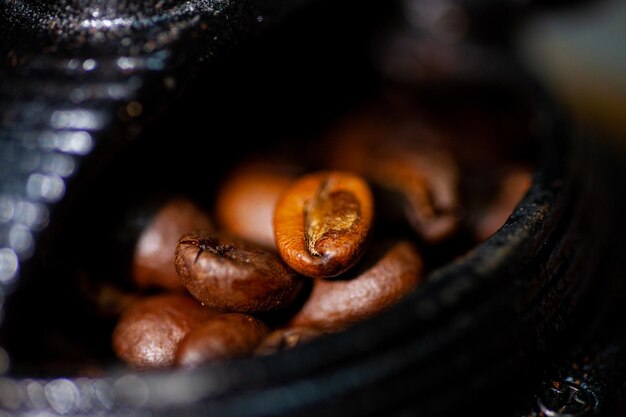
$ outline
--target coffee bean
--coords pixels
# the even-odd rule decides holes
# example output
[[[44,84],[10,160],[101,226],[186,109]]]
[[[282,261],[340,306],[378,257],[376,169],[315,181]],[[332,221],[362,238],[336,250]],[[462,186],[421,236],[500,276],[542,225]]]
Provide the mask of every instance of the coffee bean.
[[[295,270],[307,277],[335,277],[355,265],[362,256],[368,244],[373,221],[373,199],[368,183],[360,177],[349,172],[337,171],[320,171],[303,176],[293,183],[281,196],[277,204],[274,217],[274,229],[277,248],[284,261]]]
[[[276,162],[258,161],[243,162],[230,171],[220,187],[216,197],[215,209],[218,222],[225,230],[234,235],[269,248],[275,249],[273,225],[273,218],[275,206],[280,194],[288,187],[295,177],[296,168],[291,166],[285,162]]]
[[[460,173],[456,159],[447,145],[440,127],[419,114],[404,107],[393,108],[397,113],[374,106],[361,108],[339,121],[327,133],[323,143],[328,152],[328,164],[331,168],[351,171],[367,179],[375,192],[381,216],[387,219],[403,218],[427,244],[436,244],[452,236],[458,229],[461,220],[459,190]]]
[[[286,307],[294,300],[303,283],[303,279],[292,270],[275,254],[243,240],[234,238],[224,233],[191,232],[181,237],[177,246],[175,260],[176,269],[184,285],[195,298],[207,306],[227,312],[255,313],[266,312]]]
[[[167,294],[147,297],[138,301],[125,310],[117,323],[112,336],[112,347],[118,357],[134,368],[146,370],[173,366],[176,352],[179,341],[193,329],[216,315],[215,311],[205,307],[189,296],[178,294]]]
[[[268,327],[261,321],[247,314],[233,313],[229,313],[216,316],[190,332],[180,341],[176,354],[176,364],[182,367],[191,368],[212,362],[249,356],[269,332]]]
[[[191,230],[212,230],[213,226],[207,214],[193,202],[185,198],[173,198],[165,203],[154,216],[152,220],[142,232],[137,242],[133,259],[132,274],[134,282],[141,288],[160,288],[170,290],[185,290],[179,279],[174,266],[174,254],[179,238],[185,233]]]
[[[422,259],[413,243],[406,241],[401,241],[377,254],[368,251],[369,261],[373,265],[365,267],[364,271],[358,271],[357,275],[333,280],[314,280],[312,292],[303,306],[290,321],[290,326],[300,326],[317,328],[327,331],[339,331],[368,318],[391,306],[415,289],[422,277]]]

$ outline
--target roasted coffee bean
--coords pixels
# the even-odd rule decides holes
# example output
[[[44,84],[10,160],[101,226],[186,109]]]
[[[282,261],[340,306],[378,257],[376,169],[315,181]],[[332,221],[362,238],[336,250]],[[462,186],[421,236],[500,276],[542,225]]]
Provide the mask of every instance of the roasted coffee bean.
[[[181,237],[176,249],[175,263],[176,269],[184,285],[195,298],[207,306],[227,312],[254,313],[266,312],[286,307],[293,301],[303,284],[303,279],[292,270],[275,254],[250,243],[232,237],[224,233],[191,232]]]
[[[458,175],[455,165],[449,154],[439,150],[423,148],[412,152],[406,152],[390,153],[379,159],[378,166],[371,174],[373,179],[378,186],[396,195],[400,195],[406,217],[417,233],[428,243],[437,243],[449,237],[456,231],[460,220],[456,185],[458,181]]]
[[[274,209],[279,196],[290,184],[295,177],[297,169],[284,162],[272,162],[264,161],[248,161],[240,164],[231,171],[219,188],[216,198],[216,219],[222,227],[230,233],[268,248],[275,249],[273,222]]]
[[[193,329],[216,315],[215,311],[205,307],[189,296],[180,294],[155,295],[138,301],[125,310],[117,323],[112,336],[112,346],[117,356],[133,368],[148,370],[173,366],[178,342]]]
[[[366,178],[376,193],[382,215],[388,218],[405,218],[420,237],[428,244],[436,244],[450,237],[458,230],[461,218],[459,192],[459,167],[453,154],[446,145],[441,132],[432,124],[415,112],[400,108],[397,113],[390,113],[389,109],[383,110],[375,106],[361,109],[340,120],[328,131],[324,140],[325,148],[330,150],[327,163],[331,168],[351,171]]]
[[[216,316],[193,330],[180,341],[176,354],[176,364],[181,367],[192,368],[212,362],[250,356],[269,332],[269,328],[261,321],[247,314],[233,313],[229,313]]]
[[[174,266],[174,254],[179,238],[185,233],[191,230],[212,230],[213,226],[207,214],[193,202],[185,198],[175,198],[170,200],[160,208],[152,220],[142,232],[137,242],[133,259],[132,273],[134,282],[141,288],[153,287],[171,290],[184,290]]]
[[[305,276],[326,278],[336,276],[354,266],[361,258],[368,244],[373,221],[373,199],[368,183],[360,177],[349,172],[337,171],[320,171],[300,177],[282,194],[277,203],[274,218],[274,229],[276,245],[281,256],[288,265]]]
[[[371,257],[368,261],[374,263],[354,277],[332,280],[314,280],[312,292],[303,306],[290,321],[290,326],[300,326],[317,328],[329,332],[342,330],[356,323],[373,316],[397,302],[413,290],[418,284],[422,277],[422,259],[413,243],[406,241],[401,241],[377,254],[371,253]]]
[[[309,342],[322,336],[325,334],[321,330],[310,327],[289,327],[287,328],[277,329],[271,332],[261,343],[255,350],[255,355],[268,355],[284,351]]]
[[[488,203],[480,206],[476,215],[477,219],[472,225],[477,242],[482,242],[494,234],[505,223],[528,190],[531,184],[532,178],[532,173],[530,168],[521,166],[508,168],[498,177],[500,178],[497,195]]]

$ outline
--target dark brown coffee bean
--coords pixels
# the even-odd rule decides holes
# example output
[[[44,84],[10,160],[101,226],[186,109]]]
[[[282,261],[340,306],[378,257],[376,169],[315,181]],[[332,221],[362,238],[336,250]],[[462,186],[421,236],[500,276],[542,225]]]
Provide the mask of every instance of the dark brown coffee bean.
[[[286,307],[293,301],[303,284],[303,279],[292,270],[275,254],[239,239],[233,238],[223,233],[192,232],[185,235],[180,239],[176,249],[175,265],[182,282],[194,297],[207,306],[227,312],[256,313],[271,311]]]
[[[380,201],[379,207],[386,217],[404,217],[422,239],[428,243],[438,243],[452,236],[458,229],[460,223],[459,170],[457,162],[442,137],[443,133],[421,116],[401,108],[397,113],[375,107],[360,110],[339,121],[327,134],[325,148],[330,149],[328,163],[332,168],[352,171],[366,178],[375,190]]]
[[[159,211],[141,234],[136,244],[133,262],[133,280],[141,288],[155,287],[170,290],[185,290],[179,279],[174,266],[174,253],[179,239],[182,235],[190,230],[212,230],[213,226],[207,214],[191,201],[184,198],[177,198],[168,201]]]
[[[434,149],[423,148],[412,152],[406,152],[390,153],[380,159],[378,169],[372,174],[378,186],[401,195],[404,206],[405,215],[418,234],[428,243],[437,243],[451,236],[458,227],[460,218],[459,213],[459,204],[457,191],[458,177],[456,166],[450,155],[443,151]]]
[[[338,331],[374,315],[396,303],[414,289],[422,278],[422,260],[415,246],[410,241],[402,241],[383,251],[375,260],[373,255],[369,262],[374,262],[373,266],[369,267],[354,278],[331,280],[315,280],[311,294],[301,309],[290,321],[290,326],[301,326],[318,328],[327,331]]]
[[[277,329],[270,333],[255,350],[255,355],[268,355],[284,351],[309,342],[322,336],[325,334],[321,330],[310,327],[288,327],[290,328]]]
[[[274,228],[276,244],[282,258],[291,267],[302,274],[311,277],[331,277],[339,275],[355,265],[362,256],[368,243],[373,221],[373,199],[368,183],[360,177],[349,172],[337,171],[322,171],[303,176],[293,183],[281,196],[277,204],[274,217]]]
[[[112,346],[117,356],[129,365],[138,369],[153,369],[173,366],[177,347],[179,342],[189,331],[215,316],[216,312],[205,307],[189,296],[176,294],[167,294],[148,297],[140,300],[125,310],[115,327],[112,338]]]
[[[179,344],[176,354],[176,364],[183,367],[192,368],[212,362],[250,356],[269,332],[269,328],[261,321],[249,315],[237,313],[230,313],[217,316],[191,331]]]
[[[216,212],[217,220],[222,227],[230,233],[268,248],[275,249],[273,222],[274,209],[279,196],[290,184],[295,177],[295,169],[285,163],[272,163],[260,161],[251,161],[241,164],[231,171],[226,179],[219,188],[216,199]]]

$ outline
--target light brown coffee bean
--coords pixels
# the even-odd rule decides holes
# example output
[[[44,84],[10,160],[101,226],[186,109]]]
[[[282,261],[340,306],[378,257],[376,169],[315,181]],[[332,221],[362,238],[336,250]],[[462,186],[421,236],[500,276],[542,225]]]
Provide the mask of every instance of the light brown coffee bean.
[[[112,347],[117,356],[133,368],[147,370],[173,366],[178,342],[194,328],[218,314],[214,311],[205,307],[189,296],[180,294],[167,294],[148,297],[138,301],[124,311],[116,325],[112,337]]]
[[[190,230],[212,230],[213,226],[207,214],[193,202],[188,199],[180,197],[169,200],[158,211],[152,220],[142,232],[137,242],[133,259],[132,273],[134,282],[141,288],[158,288],[170,290],[184,290],[174,266],[174,253],[179,239],[182,235]]]
[[[249,315],[237,313],[229,313],[216,316],[193,330],[184,338],[179,343],[176,354],[176,364],[181,367],[192,368],[217,361],[250,356],[269,332],[269,328],[261,321]]]
[[[287,328],[277,329],[271,332],[260,344],[255,350],[255,355],[268,355],[291,349],[297,346],[307,343],[324,335],[325,334],[321,330],[310,327],[289,327]]]
[[[301,326],[318,328],[330,332],[342,330],[354,324],[370,317],[391,306],[415,289],[422,277],[422,260],[415,246],[410,241],[400,241],[377,255],[372,254],[368,262],[374,263],[354,277],[347,277],[335,280],[315,280],[311,294],[301,309],[289,322],[289,326]]]
[[[284,162],[271,163],[267,161],[255,161],[242,163],[233,169],[221,185],[216,196],[216,216],[220,226],[230,233],[268,248],[275,249],[273,225],[273,218],[275,206],[280,194],[288,187],[295,177],[295,169]]]
[[[359,261],[368,245],[373,222],[374,206],[371,191],[366,181],[360,177],[349,172],[341,171],[320,171],[303,176],[294,182],[281,196],[277,203],[274,218],[274,231],[277,248],[284,261],[291,267],[303,275],[323,278],[337,276],[352,267]]]
[[[227,312],[256,313],[272,311],[286,307],[292,302],[302,287],[303,279],[287,266],[277,255],[242,240],[234,238],[224,233],[191,232],[181,237],[176,249],[175,266],[181,280],[190,293],[198,300],[207,306]]]

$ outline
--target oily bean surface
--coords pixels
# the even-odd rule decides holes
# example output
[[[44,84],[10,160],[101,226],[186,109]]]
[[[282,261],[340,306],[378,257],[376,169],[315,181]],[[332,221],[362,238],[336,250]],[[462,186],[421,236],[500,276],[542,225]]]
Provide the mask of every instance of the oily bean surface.
[[[219,315],[207,321],[187,334],[180,342],[176,353],[176,362],[178,366],[190,368],[217,361],[250,356],[269,332],[269,328],[261,321],[247,314],[233,313]]]
[[[176,249],[175,265],[180,278],[184,285],[197,300],[208,306],[225,312],[258,313],[271,311],[286,307],[292,302],[302,287],[303,280],[275,254],[223,233],[192,232],[181,237]]]
[[[185,233],[191,230],[212,230],[213,226],[207,214],[191,201],[185,198],[175,198],[166,203],[156,214],[154,218],[141,234],[136,245],[133,263],[133,280],[141,288],[153,287],[169,290],[184,290],[174,266],[174,254],[179,238]]]
[[[178,342],[191,330],[216,315],[217,313],[203,306],[191,297],[180,294],[166,294],[147,297],[138,301],[124,311],[117,323],[113,333],[112,342],[113,348],[118,357],[131,366],[138,369],[153,369],[173,366]]]
[[[395,303],[413,290],[418,284],[422,276],[422,260],[415,246],[410,241],[400,241],[382,253],[372,266],[368,268],[355,277],[343,280],[315,280],[311,294],[303,306],[290,321],[290,326],[301,326],[318,328],[329,332],[342,330],[356,323],[373,316]]]
[[[368,183],[360,177],[349,172],[337,171],[320,171],[303,176],[294,182],[281,196],[277,204],[274,216],[274,229],[276,245],[283,260],[291,267],[303,275],[324,278],[336,276],[347,270],[360,260],[368,244],[373,220],[373,198]]]

